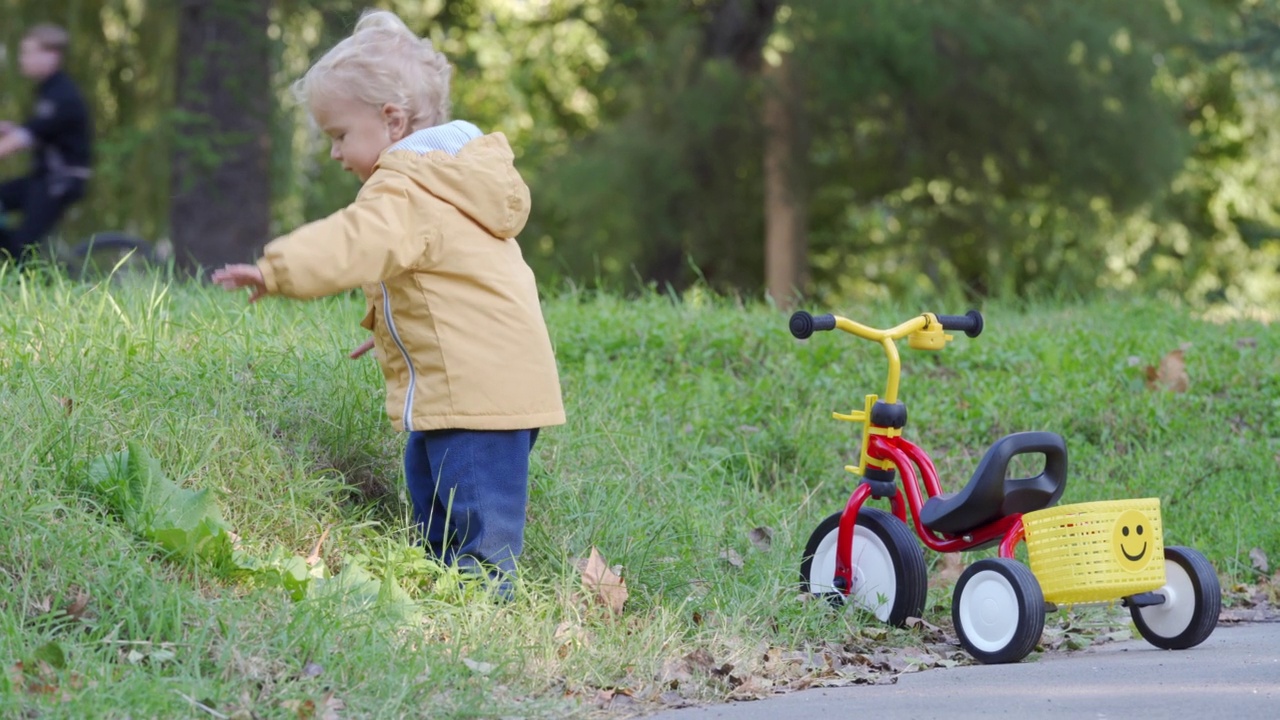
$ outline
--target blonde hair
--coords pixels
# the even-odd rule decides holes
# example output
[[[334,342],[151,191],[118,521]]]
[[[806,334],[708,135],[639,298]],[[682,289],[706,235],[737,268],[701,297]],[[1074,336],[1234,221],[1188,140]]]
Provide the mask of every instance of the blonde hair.
[[[69,44],[69,35],[66,30],[59,26],[47,23],[43,23],[34,26],[25,33],[24,37],[36,41],[44,50],[64,54]]]
[[[359,19],[351,36],[343,40],[323,55],[292,88],[299,102],[310,105],[319,97],[352,97],[379,108],[387,104],[402,108],[408,116],[408,125],[414,131],[448,122],[450,109],[449,90],[452,69],[444,55],[435,49],[429,39],[420,38],[393,12],[367,9]]]

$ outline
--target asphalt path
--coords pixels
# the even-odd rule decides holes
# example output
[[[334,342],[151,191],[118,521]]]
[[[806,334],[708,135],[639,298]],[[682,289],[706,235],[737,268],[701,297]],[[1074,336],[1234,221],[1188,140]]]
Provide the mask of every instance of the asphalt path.
[[[987,720],[1000,717],[1105,720],[1136,720],[1140,718],[1230,718],[1234,720],[1275,720],[1280,717],[1280,621],[1219,626],[1202,645],[1183,651],[1163,651],[1141,640],[1107,643],[1082,652],[1045,652],[1036,659],[1014,664],[933,669],[899,676],[894,684],[815,689],[753,701],[667,711],[647,718],[654,720],[783,720],[793,718],[856,718],[930,720]]]

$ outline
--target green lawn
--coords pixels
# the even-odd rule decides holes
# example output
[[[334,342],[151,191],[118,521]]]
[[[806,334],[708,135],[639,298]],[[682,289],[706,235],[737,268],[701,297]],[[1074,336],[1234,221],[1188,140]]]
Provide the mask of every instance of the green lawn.
[[[414,557],[401,488],[401,443],[383,414],[381,377],[374,361],[345,359],[363,339],[361,299],[351,296],[306,303],[269,300],[254,306],[218,290],[149,279],[110,287],[20,281],[0,278],[0,655],[0,714],[48,717],[320,717],[329,709],[348,717],[553,717],[636,710],[685,698],[702,701],[760,694],[761,684],[799,671],[778,659],[793,650],[827,647],[871,657],[886,647],[957,661],[944,645],[951,594],[943,587],[930,593],[928,627],[888,632],[797,597],[797,568],[808,533],[848,497],[855,440],[829,413],[861,406],[864,393],[882,391],[884,362],[879,349],[840,334],[795,342],[778,310],[695,294],[682,301],[563,292],[544,303],[561,368],[569,424],[544,432],[536,449],[522,587],[515,603],[500,605]],[[988,329],[976,340],[960,337],[939,354],[903,350],[903,398],[912,412],[907,435],[931,452],[949,490],[958,489],[993,439],[1023,428],[1053,430],[1066,436],[1071,458],[1065,502],[1159,496],[1167,541],[1202,550],[1228,582],[1253,581],[1249,552],[1258,547],[1280,562],[1280,334],[1254,322],[1209,323],[1165,303],[1129,300],[1073,305],[984,307]],[[207,565],[169,560],[131,530],[85,480],[92,459],[139,442],[187,489],[211,488],[246,552],[264,555],[277,547],[305,557],[329,528],[320,553],[334,571],[357,559],[378,575],[390,568],[422,612],[418,621],[395,622],[322,597],[296,601],[277,585],[230,580]],[[620,569],[630,595],[619,618],[584,596],[574,562],[594,548]],[[1148,390],[1142,369],[1183,346],[1190,388],[1184,393]],[[886,304],[841,312],[876,326],[895,324],[922,310],[962,312],[964,308]]]

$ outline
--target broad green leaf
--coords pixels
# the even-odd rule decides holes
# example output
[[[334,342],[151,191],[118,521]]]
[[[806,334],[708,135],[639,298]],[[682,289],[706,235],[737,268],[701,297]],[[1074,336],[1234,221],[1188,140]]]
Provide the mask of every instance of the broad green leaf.
[[[36,660],[45,662],[50,666],[56,669],[65,669],[66,665],[66,659],[64,651],[57,642],[51,641],[35,650],[32,657]]]

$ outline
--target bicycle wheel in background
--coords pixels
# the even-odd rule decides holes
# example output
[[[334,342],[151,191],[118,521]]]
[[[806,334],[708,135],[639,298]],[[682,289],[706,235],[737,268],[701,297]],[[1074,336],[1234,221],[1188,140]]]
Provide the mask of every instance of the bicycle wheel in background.
[[[71,250],[65,262],[69,275],[73,278],[83,280],[99,279],[107,276],[143,272],[157,264],[157,260],[150,244],[134,236],[121,232],[104,232],[96,234]]]

